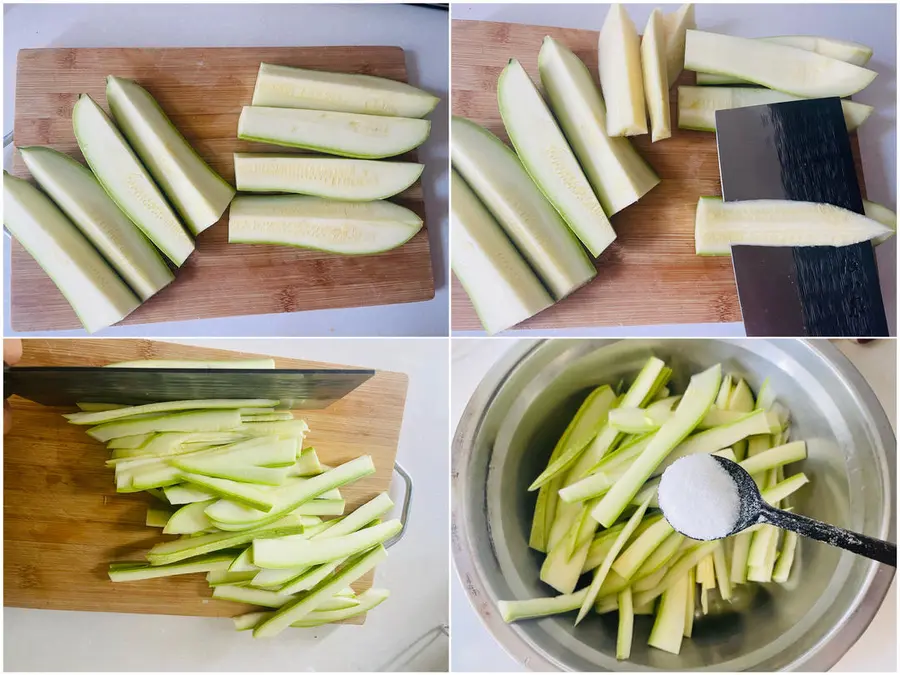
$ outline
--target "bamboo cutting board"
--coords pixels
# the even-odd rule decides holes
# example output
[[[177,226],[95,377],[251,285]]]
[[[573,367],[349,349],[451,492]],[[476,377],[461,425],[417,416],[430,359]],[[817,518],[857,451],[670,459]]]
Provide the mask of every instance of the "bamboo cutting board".
[[[234,185],[233,152],[287,152],[291,149],[237,140],[237,123],[242,106],[250,104],[259,62],[381,76],[406,82],[405,52],[399,47],[348,47],[104,49],[24,49],[18,53],[14,136],[16,146],[48,145],[83,161],[72,131],[71,114],[79,93],[89,93],[106,111],[105,82],[108,74],[134,79],[151,93],[196,151],[225,179]],[[126,318],[123,323],[143,323],[423,301],[435,296],[427,232],[425,227],[405,246],[374,256],[342,256],[282,246],[227,244],[227,211],[221,220],[198,237],[196,250],[177,273],[176,280]],[[81,324],[59,291],[18,242],[12,244],[11,322],[14,330],[27,331],[78,328]],[[420,182],[393,199],[424,218],[425,212]],[[18,152],[13,163],[15,175],[30,177]],[[415,152],[397,159],[415,161]]]
[[[4,443],[4,602],[6,606],[48,609],[229,617],[251,611],[251,606],[212,599],[203,573],[142,581],[111,583],[106,572],[110,560],[143,560],[143,555],[153,544],[172,538],[144,525],[147,504],[160,503],[146,493],[116,494],[113,471],[104,465],[108,452],[84,433],[84,428],[68,424],[61,416],[62,408],[47,408],[14,396],[11,400],[14,424]],[[371,454],[377,473],[341,489],[348,513],[390,487],[407,388],[406,374],[378,371],[374,377],[328,409],[302,412],[311,429],[306,443],[315,447],[322,462],[334,466],[364,454]],[[155,358],[176,359],[220,359],[251,358],[257,355],[139,340],[25,340],[22,366],[99,366],[118,361]],[[335,368],[339,366],[276,357],[277,368]],[[372,571],[353,586],[358,592],[373,586]]]
[[[699,257],[694,254],[694,213],[699,196],[721,195],[715,134],[677,129],[677,86],[671,89],[670,97],[673,137],[651,144],[649,134],[632,138],[634,145],[663,180],[641,200],[610,218],[618,238],[596,261],[598,274],[594,281],[552,307],[519,325],[523,328],[567,328],[601,326],[729,322],[742,321],[730,257]],[[537,85],[540,81],[536,60],[545,35],[561,41],[584,61],[597,81],[597,31],[505,23],[455,20],[452,25],[452,113],[472,119],[508,142],[497,105],[496,87],[499,76],[511,57],[519,60]],[[456,330],[482,330],[466,292],[454,275],[452,289],[452,328]],[[858,142],[854,133],[850,138],[861,186],[864,192]],[[695,84],[695,74],[686,70],[676,84]]]

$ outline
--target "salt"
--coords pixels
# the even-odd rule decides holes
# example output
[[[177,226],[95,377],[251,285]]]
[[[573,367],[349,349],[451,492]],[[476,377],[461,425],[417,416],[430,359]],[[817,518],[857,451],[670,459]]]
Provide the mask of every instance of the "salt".
[[[658,501],[665,517],[675,530],[693,539],[702,540],[719,539],[729,535],[737,525],[740,517],[740,500],[738,488],[731,476],[711,454],[694,454],[678,459],[663,474],[658,489]]]

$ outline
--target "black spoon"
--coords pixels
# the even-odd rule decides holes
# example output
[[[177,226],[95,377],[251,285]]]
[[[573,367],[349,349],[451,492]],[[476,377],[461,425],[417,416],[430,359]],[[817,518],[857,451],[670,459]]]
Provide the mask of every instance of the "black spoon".
[[[805,516],[775,508],[763,500],[759,488],[749,473],[736,463],[720,456],[712,456],[727,471],[737,487],[740,504],[740,510],[737,523],[729,535],[734,535],[756,524],[765,523],[841,548],[896,568],[897,560],[897,549],[895,544],[840,528]]]

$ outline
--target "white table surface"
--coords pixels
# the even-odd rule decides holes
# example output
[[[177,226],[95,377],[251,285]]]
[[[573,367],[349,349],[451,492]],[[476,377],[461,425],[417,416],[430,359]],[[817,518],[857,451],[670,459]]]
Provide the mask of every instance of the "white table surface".
[[[131,47],[396,45],[406,49],[410,82],[440,96],[443,100],[429,118],[432,122],[431,138],[418,150],[426,168],[422,178],[436,292],[431,301],[406,304],[110,327],[100,335],[143,337],[218,337],[363,335],[446,335],[449,329],[447,269],[448,243],[448,23],[446,11],[413,6],[389,5],[214,4],[21,4],[4,6],[4,118],[3,134],[13,130],[16,55],[19,49],[50,47]],[[13,336],[9,313],[9,236],[4,236],[4,335]],[[84,331],[71,330],[30,335],[84,335]],[[4,151],[4,165],[9,169],[12,152]]]
[[[868,66],[879,74],[872,84],[852,98],[875,107],[875,113],[858,131],[868,199],[895,209],[897,194],[896,148],[896,6],[892,4],[759,4],[753,5],[710,3],[696,5],[695,12],[698,29],[747,37],[790,34],[815,34],[859,42],[874,48],[874,54]],[[452,18],[600,30],[608,9],[606,4],[459,4],[452,6]],[[722,323],[557,329],[516,329],[508,334],[525,337],[589,336],[600,337],[676,337],[685,336],[736,337],[745,336],[743,323]],[[893,336],[896,324],[896,239],[877,248],[877,259],[888,322]],[[659,6],[667,13],[676,9],[679,5],[627,4],[626,9],[638,29],[642,31],[653,8]],[[453,331],[454,335],[467,336],[484,335],[479,331]]]
[[[452,670],[459,672],[525,672],[525,668],[506,653],[492,637],[473,608],[454,568],[451,584],[451,608],[453,639],[451,651]],[[832,669],[836,672],[897,672],[897,581],[895,577],[884,602],[869,627],[858,641]],[[452,375],[450,404],[452,429],[456,428],[469,399],[488,370],[518,341],[482,338],[453,341],[451,352]],[[873,389],[896,431],[897,381],[896,341],[882,340],[862,346],[846,340],[834,341],[861,372]]]
[[[358,671],[393,670],[412,657],[405,669],[416,671],[447,671],[449,641],[442,633],[432,643],[420,637],[448,621],[449,550],[447,524],[449,516],[448,400],[448,348],[446,339],[311,340],[206,340],[180,341],[190,344],[403,372],[410,378],[397,459],[413,478],[415,492],[406,536],[389,550],[389,558],[376,569],[376,586],[392,591],[388,600],[369,615],[365,626],[328,627],[309,631],[292,629],[271,640],[255,640],[246,633],[236,633],[229,619],[4,608],[4,666],[6,671],[247,671]],[[390,494],[399,506],[402,496],[401,479],[395,477]]]

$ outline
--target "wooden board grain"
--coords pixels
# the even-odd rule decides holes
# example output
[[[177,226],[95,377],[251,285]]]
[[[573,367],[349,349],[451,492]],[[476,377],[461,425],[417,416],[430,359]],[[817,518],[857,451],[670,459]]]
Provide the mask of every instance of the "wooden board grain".
[[[68,424],[61,416],[62,408],[47,408],[13,396],[13,427],[4,444],[4,604],[13,607],[228,617],[247,612],[250,606],[211,599],[204,575],[191,575],[135,582],[111,583],[106,572],[109,561],[142,559],[147,548],[168,538],[144,524],[147,505],[156,501],[146,493],[116,494],[112,470],[103,465],[108,456],[104,446],[87,437],[83,428]],[[315,446],[322,462],[335,466],[366,453],[372,455],[377,473],[341,489],[349,512],[390,487],[405,400],[408,377],[400,373],[379,371],[369,381],[325,410],[302,412],[310,427],[308,443]],[[153,358],[184,359],[225,359],[257,356],[228,351],[137,340],[26,340],[21,365],[98,366],[117,361]],[[276,368],[339,367],[335,365],[276,358]],[[369,573],[353,586],[359,591],[372,587],[374,573]]]
[[[14,135],[17,147],[44,144],[83,160],[72,131],[71,114],[79,93],[88,93],[106,110],[105,79],[108,74],[134,79],[151,92],[179,130],[203,158],[230,183],[234,184],[233,152],[286,152],[290,149],[237,140],[237,123],[242,106],[249,105],[260,62],[325,70],[369,74],[407,81],[404,51],[398,47],[349,47],[102,49],[27,49],[18,52]],[[227,244],[227,215],[197,238],[197,249],[177,273],[177,279],[122,322],[143,323],[423,301],[435,296],[427,230],[423,228],[410,242],[390,252],[371,256],[343,256],[279,246]],[[49,330],[80,327],[77,317],[56,287],[18,243],[12,243],[11,323],[19,331]],[[393,200],[425,217],[421,183],[416,184]],[[18,152],[13,163],[15,175],[30,177]],[[415,152],[399,158],[415,161]]]
[[[561,302],[521,324],[520,328],[564,328],[742,321],[730,258],[699,257],[694,254],[694,213],[699,196],[721,195],[715,134],[677,129],[677,88],[673,86],[670,96],[673,137],[651,144],[649,134],[632,138],[639,153],[651,164],[663,181],[642,199],[610,219],[618,238],[596,261],[598,278]],[[543,38],[548,35],[562,42],[583,60],[597,81],[597,31],[505,23],[458,20],[452,21],[452,113],[472,119],[508,142],[497,105],[496,81],[510,58],[518,59],[536,84],[540,82],[537,60]],[[481,325],[465,292],[455,275],[452,284],[452,328],[456,330],[481,330]],[[863,182],[857,137],[853,133],[851,141],[861,187]],[[694,73],[685,71],[676,84],[695,84]]]

